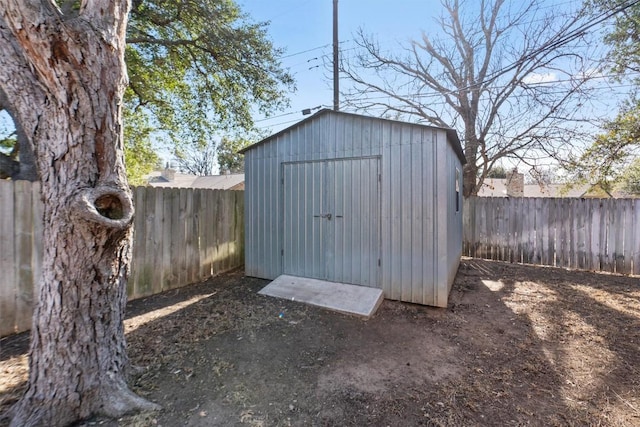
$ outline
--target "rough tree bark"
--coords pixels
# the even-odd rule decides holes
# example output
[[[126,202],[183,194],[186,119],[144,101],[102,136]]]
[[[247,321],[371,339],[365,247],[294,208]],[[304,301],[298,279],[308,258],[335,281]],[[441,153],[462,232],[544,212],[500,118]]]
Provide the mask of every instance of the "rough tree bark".
[[[12,426],[62,426],[95,414],[114,416],[141,409],[155,409],[156,405],[138,397],[128,389],[125,379],[128,364],[123,329],[123,318],[131,252],[133,205],[124,170],[121,118],[121,101],[126,82],[124,58],[125,25],[130,4],[128,0],[85,0],[74,2],[75,7],[64,14],[52,0],[0,0],[0,88],[12,102],[14,117],[32,146],[38,170],[44,206],[44,239],[43,276],[40,282],[31,335],[28,387],[23,397],[12,410]]]

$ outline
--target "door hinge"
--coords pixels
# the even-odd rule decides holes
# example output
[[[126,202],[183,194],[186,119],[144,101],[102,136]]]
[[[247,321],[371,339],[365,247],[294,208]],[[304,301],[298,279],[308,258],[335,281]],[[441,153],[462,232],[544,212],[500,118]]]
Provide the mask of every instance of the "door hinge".
[[[284,251],[285,250],[281,249],[281,256],[284,256]]]
[[[380,268],[381,264],[381,260],[379,257],[378,261],[378,265]]]

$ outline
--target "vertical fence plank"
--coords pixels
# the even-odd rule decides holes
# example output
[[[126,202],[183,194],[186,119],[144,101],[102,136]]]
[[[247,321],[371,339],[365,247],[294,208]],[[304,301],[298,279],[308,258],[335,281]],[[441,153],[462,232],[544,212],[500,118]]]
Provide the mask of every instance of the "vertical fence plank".
[[[204,278],[210,276],[213,274],[211,266],[211,220],[209,213],[211,210],[211,199],[209,190],[202,193],[201,200],[202,209],[204,214],[199,216],[200,241],[201,261],[199,275]]]
[[[542,264],[543,255],[544,251],[543,246],[544,226],[546,223],[546,218],[543,214],[543,207],[545,200],[541,198],[534,199],[535,207],[535,217],[534,221],[535,233],[535,251],[533,257],[532,263],[537,264]]]
[[[174,272],[175,278],[172,288],[183,286],[186,282],[186,242],[185,237],[186,219],[185,215],[187,191],[183,187],[177,190],[178,195],[174,204],[174,212],[171,214],[174,215],[174,225],[172,229],[172,257],[174,265]]]
[[[3,274],[0,274],[0,337],[15,332],[16,332],[16,291],[17,289],[15,277],[15,241],[14,218],[15,211],[14,200],[14,182],[10,181],[0,180],[0,237],[0,270]]]
[[[580,239],[579,237],[580,227],[578,223],[581,207],[580,199],[570,199],[571,207],[571,233],[570,237],[571,241],[570,252],[571,256],[570,263],[570,268],[577,268],[578,264],[579,253],[580,247]]]
[[[140,283],[141,271],[140,267],[144,259],[144,254],[145,250],[144,239],[146,234],[144,213],[145,187],[134,187],[133,193],[135,213],[134,220],[134,238],[132,250],[132,258],[130,279],[127,286],[128,295],[133,298],[141,296],[138,285]]]
[[[602,244],[603,236],[603,231],[601,230],[603,222],[602,202],[598,198],[597,200],[593,200],[591,206],[593,209],[591,220],[591,253],[593,268],[593,270],[598,271],[602,270],[602,262],[604,258],[603,253],[606,247],[607,246]]]
[[[567,235],[568,243],[567,245],[568,249],[568,253],[566,266],[570,268],[575,268],[577,264],[577,236],[576,213],[578,209],[578,199],[566,199],[566,203],[568,208],[565,212],[565,216],[568,217],[567,221],[568,225],[568,237]]]
[[[474,234],[472,230],[471,211],[474,199],[476,198],[463,198],[462,204],[463,226],[462,232],[463,236],[462,252],[463,256],[470,256],[470,246],[469,242],[475,241],[474,237],[470,237]]]
[[[184,275],[184,284],[191,283],[195,281],[194,275],[189,260],[196,258],[197,248],[197,241],[194,228],[194,216],[193,203],[197,190],[190,188],[187,191],[187,203],[185,207],[185,252]]]
[[[592,270],[592,258],[591,253],[592,243],[591,239],[592,233],[592,229],[593,205],[587,200],[582,200],[584,205],[584,225],[585,229],[584,248],[584,270]]]
[[[34,295],[34,280],[32,267],[33,233],[32,184],[27,181],[15,181],[15,218],[14,222],[16,239],[15,242],[15,248],[16,262],[15,262],[17,285],[16,306],[16,328],[19,330],[25,330],[30,327],[33,307]]]
[[[611,234],[612,230],[611,223],[612,219],[610,210],[606,200],[602,199],[601,202],[602,211],[601,222],[601,251],[602,257],[601,266],[601,270],[607,272],[612,272],[613,270],[611,251]]]
[[[230,265],[229,258],[229,250],[230,230],[231,224],[229,212],[229,199],[227,195],[220,191],[221,199],[221,224],[222,226],[220,231],[221,237],[222,259],[221,268],[223,271],[228,269]]]
[[[615,217],[614,233],[613,257],[615,273],[624,273],[624,235],[625,225],[624,221],[625,217],[625,212],[627,207],[624,200],[618,200],[618,201],[611,199],[610,204],[614,211]]]
[[[535,199],[529,205],[528,215],[522,215],[522,242],[520,249],[522,255],[519,261],[520,262],[528,264],[532,263],[535,247],[535,213],[536,215],[535,206]],[[524,200],[521,200],[519,208],[521,211],[525,209]]]
[[[223,225],[221,222],[221,215],[223,207],[222,202],[222,193],[219,191],[214,191],[211,193],[212,215],[211,220],[212,238],[211,243],[212,263],[212,267],[214,274],[223,270],[221,259],[222,254],[221,247],[221,232]]]
[[[554,200],[548,199],[542,199],[541,223],[542,229],[542,238],[540,252],[540,263],[544,265],[553,265],[553,250],[554,240],[553,233],[552,214],[551,203]]]
[[[508,253],[507,260],[510,262],[515,262],[519,261],[519,257],[517,245],[518,239],[521,235],[519,228],[520,224],[519,221],[519,215],[517,215],[517,201],[522,198],[511,197],[507,197],[507,206],[506,215],[508,219],[507,223],[508,227],[507,231],[508,241],[507,240],[508,248]]]
[[[567,267],[570,256],[569,248],[570,242],[570,206],[565,199],[555,199],[556,204],[557,222],[560,230],[556,229],[556,241],[560,243],[556,250],[556,260],[555,265],[561,267]]]
[[[145,247],[140,251],[141,255],[136,266],[139,272],[137,285],[138,296],[145,296],[153,294],[154,284],[154,261],[156,244],[155,225],[156,214],[155,209],[157,191],[151,187],[140,187],[143,191],[144,195],[144,199],[140,204],[141,214],[144,225],[144,235],[140,236],[140,240],[136,243]]]
[[[469,249],[468,256],[472,257],[476,257],[476,255],[478,248],[481,244],[481,240],[480,236],[479,229],[481,225],[479,217],[478,202],[478,198],[464,198],[465,202],[463,203],[469,203],[465,207],[469,206],[469,220],[471,225],[469,234],[470,238],[467,245]]]
[[[500,204],[497,227],[499,231],[498,233],[499,239],[497,242],[497,247],[498,251],[497,256],[495,259],[499,260],[503,260],[507,259],[508,255],[508,237],[509,229],[508,206],[508,197],[499,199]]]
[[[487,224],[488,220],[487,219],[486,206],[487,198],[476,198],[476,220],[479,220],[478,234],[476,236],[478,239],[479,245],[476,247],[474,256],[477,257],[489,259],[490,257],[488,248],[488,244],[487,235],[488,235]]]
[[[632,273],[635,275],[640,275],[640,238],[636,237],[640,235],[640,198],[633,200],[633,211],[632,244],[631,248],[632,268]]]
[[[630,274],[632,271],[633,241],[638,235],[634,234],[633,213],[633,200],[631,199],[620,200],[624,205],[624,214],[622,219],[623,237],[622,248],[623,246],[623,257],[620,274]]]
[[[493,226],[495,219],[495,215],[494,210],[490,207],[493,206],[489,202],[494,200],[483,200],[483,212],[484,230],[484,234],[483,239],[485,243],[485,248],[486,258],[493,259],[493,243],[492,239],[494,238],[495,234],[493,230]]]
[[[213,191],[211,195],[212,197],[212,223],[211,225],[214,232],[212,242],[211,241],[213,258],[212,267],[214,272],[222,271],[221,258],[222,250],[221,252],[220,231],[222,227],[221,220],[221,205],[222,207],[221,194],[219,191]]]
[[[178,218],[178,204],[179,196],[177,188],[166,188],[161,190],[163,191],[163,225],[161,237],[162,241],[162,262],[161,267],[163,271],[162,291],[173,288],[177,277],[175,267],[173,260],[175,259],[173,253],[174,249],[173,238],[173,229],[179,226],[177,222]]]
[[[237,232],[236,236],[235,245],[237,249],[237,265],[239,266],[244,265],[245,253],[244,238],[245,240],[244,217],[245,212],[244,209],[244,191],[235,191],[236,216]]]
[[[575,246],[576,260],[575,268],[585,269],[586,261],[586,238],[587,234],[585,225],[588,217],[586,214],[587,205],[583,199],[576,199],[577,208],[574,215],[576,215],[575,222],[577,228],[576,233],[576,242]]]
[[[165,270],[163,264],[163,241],[165,205],[164,200],[165,188],[159,188],[154,192],[155,198],[155,202],[153,207],[154,215],[152,238],[153,242],[153,255],[150,260],[152,269],[152,293],[155,294],[161,292],[163,288]]]
[[[202,210],[202,197],[203,189],[198,189],[193,191],[192,210],[193,219],[192,224],[193,241],[192,243],[194,259],[190,262],[190,273],[194,281],[200,281],[204,279],[200,274],[200,267],[203,257],[200,237],[202,234],[202,230],[200,227],[200,219],[201,215],[205,214]]]

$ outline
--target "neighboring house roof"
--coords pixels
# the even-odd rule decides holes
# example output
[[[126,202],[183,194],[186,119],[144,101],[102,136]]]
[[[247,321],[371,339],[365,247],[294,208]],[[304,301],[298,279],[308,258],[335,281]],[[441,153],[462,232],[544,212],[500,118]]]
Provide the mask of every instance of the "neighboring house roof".
[[[578,185],[571,188],[567,188],[566,184],[552,183],[554,184],[525,184],[523,190],[523,197],[558,197],[581,198],[589,198],[630,197],[620,192],[608,193],[598,186],[587,184]],[[507,179],[487,178],[484,182],[481,188],[478,192],[478,197],[507,197]]]
[[[240,190],[244,189],[244,174],[235,174],[219,175],[201,176],[177,173],[172,174],[170,178],[160,172],[153,172],[149,180],[149,185],[156,187],[189,188],[219,189],[222,190]]]
[[[169,179],[161,174],[164,172],[156,171],[150,174],[148,181],[149,185],[156,187],[168,187],[187,188],[191,187],[193,183],[199,176],[186,174],[176,173]]]
[[[227,175],[222,175],[200,176],[193,182],[192,187],[195,188],[207,188],[227,190],[231,190],[244,189],[244,174],[229,174]]]

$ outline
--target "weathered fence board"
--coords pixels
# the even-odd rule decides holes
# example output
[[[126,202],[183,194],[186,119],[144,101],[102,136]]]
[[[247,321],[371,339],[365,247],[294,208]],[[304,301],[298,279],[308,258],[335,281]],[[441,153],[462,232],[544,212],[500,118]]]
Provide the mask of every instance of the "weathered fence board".
[[[3,185],[0,181],[0,290],[0,335],[4,335],[12,333],[16,331],[16,302],[17,284],[15,278],[15,263],[14,226],[14,190],[13,185]]]
[[[15,317],[16,325],[31,325],[31,319],[34,291],[34,283],[35,277],[33,276],[32,263],[33,243],[34,239],[32,226],[34,222],[32,204],[32,183],[24,181],[17,181],[15,187],[14,205],[15,213],[14,229],[15,231],[15,241],[14,245],[16,258],[15,257],[16,278],[18,282],[16,300],[16,313]],[[38,235],[37,239],[41,240]]]
[[[146,296],[199,281],[243,264],[243,220],[244,200],[242,191],[137,187],[132,190],[136,214],[134,220],[134,241],[132,249],[132,267],[127,290],[130,299]],[[43,221],[38,183],[0,180],[0,336],[30,329],[34,295],[41,273]]]
[[[640,199],[588,199],[566,198],[470,198],[465,200],[464,215],[463,254],[467,256],[497,260],[627,274],[640,275]]]

